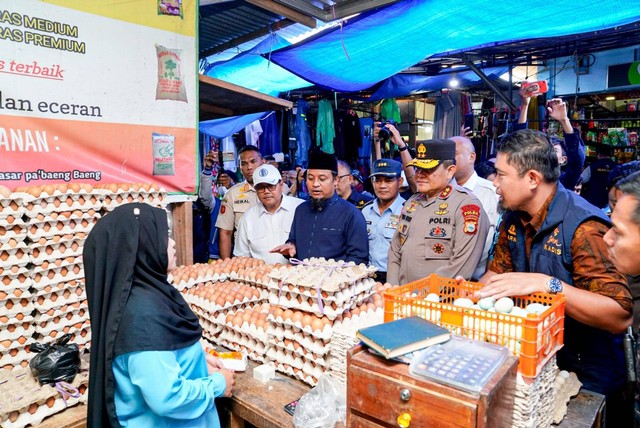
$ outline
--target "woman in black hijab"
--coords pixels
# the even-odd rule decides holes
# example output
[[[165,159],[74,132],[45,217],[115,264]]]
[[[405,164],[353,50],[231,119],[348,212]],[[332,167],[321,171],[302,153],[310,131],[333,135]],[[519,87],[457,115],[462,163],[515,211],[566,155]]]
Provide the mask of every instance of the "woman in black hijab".
[[[83,252],[92,335],[89,388],[88,427],[144,426],[149,427],[220,427],[213,398],[224,395],[229,397],[233,384],[233,375],[205,355],[199,342],[201,330],[197,319],[179,292],[167,282],[167,271],[175,266],[175,242],[169,238],[166,212],[148,205],[135,203],[118,207],[98,222],[87,238]],[[208,368],[207,360],[215,365]]]

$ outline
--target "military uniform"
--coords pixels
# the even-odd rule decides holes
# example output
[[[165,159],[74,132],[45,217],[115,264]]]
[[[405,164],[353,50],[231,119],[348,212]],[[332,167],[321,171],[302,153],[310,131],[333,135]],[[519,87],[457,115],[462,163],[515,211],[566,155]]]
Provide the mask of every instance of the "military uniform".
[[[227,192],[221,204],[219,214],[215,226],[218,228],[226,230],[237,231],[240,219],[245,212],[251,207],[257,204],[258,200],[256,191],[247,181],[232,186]],[[234,236],[235,239],[235,231]]]
[[[353,189],[350,195],[347,199],[347,201],[354,205],[357,208],[361,210],[365,205],[367,203],[375,199],[372,197],[356,191],[357,190]]]
[[[450,278],[460,275],[467,279],[471,277],[481,257],[489,227],[489,220],[478,199],[468,191],[456,185],[447,185],[436,197],[428,199],[426,195],[419,193],[411,197],[403,206],[397,230],[393,237],[389,251],[387,281],[392,284],[403,284],[423,278],[433,273]]]

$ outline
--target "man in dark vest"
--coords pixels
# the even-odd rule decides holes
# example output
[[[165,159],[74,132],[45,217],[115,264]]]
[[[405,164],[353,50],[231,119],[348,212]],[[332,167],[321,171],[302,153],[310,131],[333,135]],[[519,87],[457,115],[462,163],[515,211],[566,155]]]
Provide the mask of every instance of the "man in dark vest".
[[[494,257],[480,281],[487,285],[476,294],[479,298],[527,295],[535,292],[564,293],[566,300],[564,347],[558,352],[557,361],[559,367],[576,373],[584,388],[604,394],[606,398],[607,426],[632,426],[632,405],[627,394],[622,338],[625,330],[632,323],[632,300],[624,275],[618,271],[610,260],[603,237],[609,229],[609,220],[602,212],[559,183],[560,167],[553,147],[542,133],[532,130],[520,130],[507,135],[500,143],[496,161],[498,175],[494,181],[501,205],[506,211],[500,229]]]

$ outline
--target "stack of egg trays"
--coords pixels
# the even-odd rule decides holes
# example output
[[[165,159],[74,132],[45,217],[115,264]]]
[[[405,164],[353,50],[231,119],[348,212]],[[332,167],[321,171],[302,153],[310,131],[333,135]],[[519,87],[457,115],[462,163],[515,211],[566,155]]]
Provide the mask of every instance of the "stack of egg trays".
[[[91,230],[100,217],[99,211],[102,206],[99,195],[88,185],[84,185],[79,189],[74,190],[57,185],[53,192],[42,191],[41,196],[25,195],[25,200],[32,209],[25,212],[28,218],[27,231],[35,312],[34,316],[36,341],[46,344],[51,343],[66,333],[72,334],[71,341],[83,348],[89,347],[91,335],[88,310],[84,285],[84,268],[82,260],[82,252],[85,240]]]
[[[99,186],[100,188],[96,188],[96,192],[100,193],[104,209],[109,212],[121,205],[135,202],[146,203],[152,206],[162,208],[166,208],[167,204],[167,190],[155,184],[151,183],[119,183]]]
[[[27,351],[33,341],[34,327],[32,314],[34,307],[32,295],[30,289],[32,282],[29,273],[28,266],[30,262],[26,240],[27,234],[27,227],[23,217],[25,212],[24,201],[19,195],[13,193],[8,197],[0,197],[0,368],[7,370],[16,370],[27,366],[33,355]]]
[[[244,352],[248,358],[261,363],[265,361],[265,356],[266,352],[270,346],[268,333],[269,323],[267,319],[269,315],[269,305],[265,303],[261,304],[255,302],[247,306],[230,311],[226,315],[220,314],[217,318],[216,322],[221,324],[221,332],[219,336],[216,340],[220,345],[236,351]],[[239,323],[235,324],[231,319],[238,313],[245,314],[247,319],[253,313],[264,313],[264,319],[260,320],[260,325],[253,324],[250,319],[243,320]]]

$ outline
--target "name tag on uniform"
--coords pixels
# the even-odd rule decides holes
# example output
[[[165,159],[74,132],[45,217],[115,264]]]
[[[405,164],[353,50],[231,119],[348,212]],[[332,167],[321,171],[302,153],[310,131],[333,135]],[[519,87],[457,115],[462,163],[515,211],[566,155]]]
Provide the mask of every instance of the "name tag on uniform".
[[[391,215],[390,218],[389,222],[385,225],[385,228],[393,229],[397,229],[399,222],[399,216],[397,215]]]

